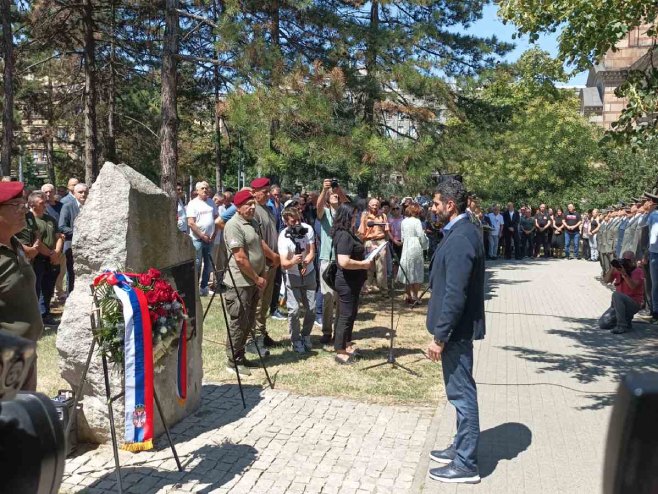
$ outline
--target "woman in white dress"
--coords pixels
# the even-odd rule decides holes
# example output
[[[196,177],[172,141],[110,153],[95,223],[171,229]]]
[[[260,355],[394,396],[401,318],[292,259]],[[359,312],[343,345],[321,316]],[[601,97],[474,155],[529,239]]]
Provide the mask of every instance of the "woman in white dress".
[[[424,277],[424,256],[423,251],[428,249],[429,242],[419,218],[422,209],[416,202],[406,208],[405,212],[407,216],[401,224],[402,255],[400,261],[400,268],[398,274],[398,281],[405,284],[406,298],[407,303],[414,303],[418,298],[419,289]]]

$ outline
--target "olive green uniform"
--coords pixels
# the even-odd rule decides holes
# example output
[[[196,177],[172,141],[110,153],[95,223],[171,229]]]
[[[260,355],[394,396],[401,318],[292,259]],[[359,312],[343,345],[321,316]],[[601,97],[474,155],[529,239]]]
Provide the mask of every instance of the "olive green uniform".
[[[13,237],[11,241],[11,246],[0,244],[0,329],[35,342],[39,339],[43,330],[43,325],[35,288],[36,277],[30,263],[25,255],[17,238]],[[22,389],[32,391],[36,390],[36,362]]]
[[[277,221],[270,209],[257,203],[254,220],[259,224],[259,232],[268,247],[276,253],[278,250],[278,242]],[[256,313],[255,328],[256,335],[266,335],[266,321],[269,314],[273,293],[275,277],[277,273],[277,269],[272,269],[270,266],[265,277],[267,283],[262,295],[259,299]]]
[[[259,292],[255,282],[243,274],[235,260],[234,256],[231,256],[228,265],[228,269],[224,277],[224,282],[229,288],[224,297],[229,318],[228,327],[235,357],[239,359],[244,358],[244,349],[249,332],[254,325]],[[245,252],[254,271],[260,276],[264,276],[266,268],[258,225],[255,221],[246,220],[236,213],[226,224],[224,230],[224,240],[229,256],[234,248],[242,248]],[[233,366],[233,357],[229,341],[227,336],[226,349],[228,363]]]

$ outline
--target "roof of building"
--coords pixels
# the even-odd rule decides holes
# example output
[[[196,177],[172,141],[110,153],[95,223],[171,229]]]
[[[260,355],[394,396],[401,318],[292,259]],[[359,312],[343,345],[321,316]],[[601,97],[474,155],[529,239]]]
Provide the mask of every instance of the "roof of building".
[[[603,105],[598,89],[595,87],[586,87],[581,90],[581,100],[583,108],[590,107],[588,108],[597,107],[602,107]]]

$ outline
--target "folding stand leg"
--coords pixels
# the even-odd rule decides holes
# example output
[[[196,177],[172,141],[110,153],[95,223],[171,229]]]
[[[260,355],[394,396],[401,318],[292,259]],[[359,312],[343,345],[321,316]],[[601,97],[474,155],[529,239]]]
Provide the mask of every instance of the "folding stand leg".
[[[90,365],[93,354],[96,344],[96,340],[95,336],[92,340],[85,365],[81,376],[79,389],[74,393],[73,414],[77,414],[77,406],[81,397],[83,392],[84,384]],[[74,421],[75,420],[69,419],[66,427],[65,434],[65,438],[68,440],[70,433],[71,427]]]
[[[175,460],[179,471],[182,472],[184,470],[181,464],[169,431],[169,429],[162,411],[159,399],[154,388],[154,398],[157,409],[164,427],[167,438]]]
[[[109,377],[107,359],[105,353],[101,351],[104,376],[106,396],[109,416],[111,434],[117,481],[118,493],[122,494],[123,490],[118,453],[118,447],[112,405],[112,399],[110,389]]]

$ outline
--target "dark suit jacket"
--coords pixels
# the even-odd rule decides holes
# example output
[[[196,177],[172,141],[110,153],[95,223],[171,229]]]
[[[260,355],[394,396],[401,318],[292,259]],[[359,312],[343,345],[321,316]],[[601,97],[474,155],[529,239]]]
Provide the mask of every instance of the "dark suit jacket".
[[[508,228],[512,227],[515,229],[513,233],[517,233],[520,220],[520,215],[519,211],[514,210],[514,217],[512,220],[510,217],[509,211],[507,210],[502,213],[504,224],[504,234],[507,235],[513,232],[509,232]]]
[[[436,339],[444,342],[453,341],[483,339],[485,334],[484,290],[485,270],[485,255],[482,237],[478,228],[466,218],[462,218],[453,225],[435,251],[431,264],[430,279],[431,295],[429,303],[426,324],[429,331]]]
[[[74,223],[76,218],[80,211],[77,201],[75,200],[72,202],[67,202],[62,208],[60,213],[59,224],[58,224],[60,232],[65,235],[65,244],[64,249],[66,250],[70,248],[73,232]]]

